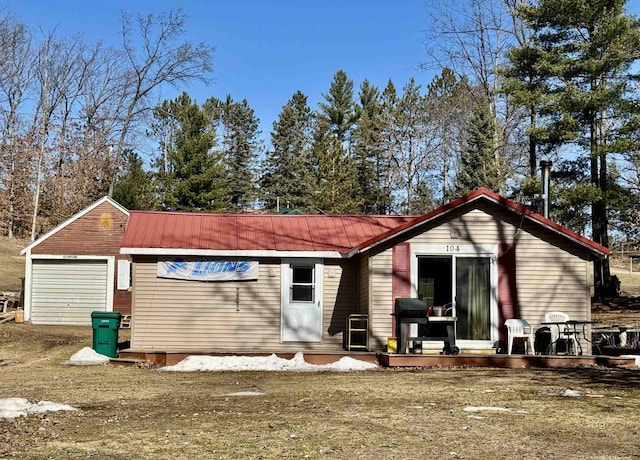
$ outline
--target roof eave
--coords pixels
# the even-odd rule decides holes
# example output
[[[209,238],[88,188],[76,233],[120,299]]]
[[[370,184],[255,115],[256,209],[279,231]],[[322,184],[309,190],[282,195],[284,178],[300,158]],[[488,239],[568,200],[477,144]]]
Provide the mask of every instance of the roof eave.
[[[347,253],[342,253],[338,251],[291,251],[269,250],[235,250],[213,249],[197,249],[175,248],[144,248],[122,247],[119,254],[132,255],[171,256],[222,257],[243,257],[266,258],[313,258],[340,259],[349,257]]]

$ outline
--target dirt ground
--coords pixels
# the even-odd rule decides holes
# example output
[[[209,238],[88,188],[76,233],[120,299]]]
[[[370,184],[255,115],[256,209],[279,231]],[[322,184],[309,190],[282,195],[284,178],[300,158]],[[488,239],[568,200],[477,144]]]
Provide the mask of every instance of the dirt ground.
[[[619,259],[613,259],[611,266],[611,273],[620,279],[621,286],[621,297],[617,298],[606,299],[602,302],[592,302],[592,319],[597,320],[606,325],[623,325],[636,328],[640,328],[640,267],[637,268],[638,271],[630,272],[626,261]]]
[[[638,408],[640,404],[640,369],[594,367],[544,370],[506,369],[441,369],[381,370],[349,373],[309,372],[207,372],[177,373],[142,367],[120,367],[112,365],[74,366],[64,364],[76,351],[91,344],[92,330],[88,327],[59,327],[9,323],[0,326],[0,398],[23,397],[34,403],[43,400],[67,404],[79,409],[73,412],[51,412],[12,419],[0,419],[0,458],[43,459],[175,459],[207,458],[248,459],[304,458],[313,459],[388,459],[411,458],[496,459],[529,458],[562,459],[638,459],[640,436]],[[561,396],[569,389],[582,395],[577,397]],[[119,339],[126,340],[126,330]]]

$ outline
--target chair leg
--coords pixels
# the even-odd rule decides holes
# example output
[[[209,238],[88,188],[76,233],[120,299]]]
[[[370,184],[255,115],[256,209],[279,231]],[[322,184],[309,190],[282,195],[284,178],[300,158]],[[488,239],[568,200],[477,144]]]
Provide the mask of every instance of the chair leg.
[[[527,336],[528,350],[531,355],[535,355],[534,341],[533,338],[529,336],[528,338]]]
[[[508,355],[510,355],[512,354],[512,350],[513,346],[514,337],[510,337],[508,341]]]

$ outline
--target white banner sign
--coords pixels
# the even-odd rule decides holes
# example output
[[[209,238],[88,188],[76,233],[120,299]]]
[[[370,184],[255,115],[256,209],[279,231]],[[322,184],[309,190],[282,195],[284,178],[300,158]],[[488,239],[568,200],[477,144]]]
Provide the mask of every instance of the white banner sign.
[[[179,258],[169,261],[158,261],[157,268],[157,277],[175,279],[205,281],[225,281],[248,280],[258,280],[258,275],[259,265],[257,261],[238,261],[210,260],[192,261],[188,262]]]

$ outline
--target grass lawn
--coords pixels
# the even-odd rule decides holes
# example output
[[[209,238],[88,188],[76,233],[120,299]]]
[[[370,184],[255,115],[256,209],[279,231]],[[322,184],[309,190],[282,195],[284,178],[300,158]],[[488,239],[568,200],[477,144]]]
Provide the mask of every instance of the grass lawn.
[[[354,373],[236,372],[206,372],[184,373],[162,372],[155,369],[107,365],[91,366],[70,366],[63,363],[81,348],[91,345],[91,327],[59,327],[9,323],[0,326],[0,398],[23,397],[33,403],[44,400],[67,404],[79,409],[74,412],[52,412],[13,419],[0,419],[0,458],[165,459],[201,458],[256,459],[292,458],[329,459],[462,458],[469,459],[558,458],[616,459],[637,458],[640,451],[640,369],[579,368],[534,370],[516,369],[448,369],[378,370]],[[581,393],[579,397],[560,396],[568,389]],[[120,340],[125,339],[128,331],[121,331]]]

